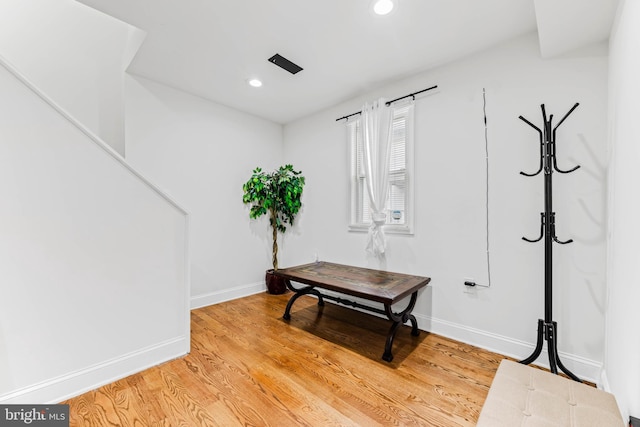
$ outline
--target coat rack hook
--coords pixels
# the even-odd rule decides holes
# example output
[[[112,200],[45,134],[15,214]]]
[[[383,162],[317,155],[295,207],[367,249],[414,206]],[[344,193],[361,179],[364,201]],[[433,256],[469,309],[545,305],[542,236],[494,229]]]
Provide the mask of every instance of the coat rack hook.
[[[553,164],[555,171],[565,174],[573,172],[581,167],[582,166],[578,165],[568,170],[561,170],[557,165],[556,157],[554,156],[553,160]]]
[[[522,171],[520,171],[520,174],[529,177],[535,176],[539,174],[543,169],[543,149],[544,145],[543,136],[542,130],[533,124],[525,118],[523,116],[519,116],[519,118],[537,131],[539,135],[540,147],[540,158],[539,169],[535,172],[530,174]]]
[[[563,170],[558,167],[555,152],[556,130],[565,120],[580,104],[576,102],[573,107],[569,110],[556,126],[553,128],[552,135],[552,142],[554,149],[553,148],[554,153],[553,158],[553,167],[557,172],[565,174],[570,173],[580,168],[580,164],[568,170]]]
[[[551,236],[553,241],[560,244],[566,244],[571,243],[573,242],[572,238],[565,241],[562,241],[557,238],[555,230],[555,212],[551,212],[550,217],[550,230]]]
[[[560,244],[568,244],[573,242],[573,239],[569,239],[565,241],[561,241],[555,236],[553,236],[553,241]]]
[[[542,133],[541,129],[536,126],[521,115],[518,118],[526,123],[530,126],[534,128],[535,130],[541,134],[543,134]]]
[[[565,120],[579,105],[579,104],[577,101],[574,105],[565,115],[555,127],[553,130],[555,136],[555,131]],[[555,142],[555,137],[554,140]]]
[[[528,242],[533,243],[540,241],[544,236],[544,229],[545,225],[544,216],[545,214],[543,213],[545,212],[541,213],[541,219],[540,236],[536,239],[529,239],[525,237],[522,237],[522,240],[524,240]]]

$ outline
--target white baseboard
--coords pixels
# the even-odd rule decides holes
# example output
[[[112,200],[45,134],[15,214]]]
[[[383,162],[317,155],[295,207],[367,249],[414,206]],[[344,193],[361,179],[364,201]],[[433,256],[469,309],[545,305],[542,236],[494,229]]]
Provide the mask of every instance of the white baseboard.
[[[117,358],[100,363],[77,371],[30,386],[16,390],[4,395],[0,395],[0,404],[48,404],[57,403],[95,389],[151,367],[185,355],[189,351],[189,337],[179,337],[161,343],[126,354]]]
[[[598,388],[609,393],[612,393],[606,372],[607,371],[603,368],[600,375],[600,381],[598,384]]]
[[[459,324],[419,314],[415,312],[411,313],[417,318],[419,329],[440,335],[519,360],[528,357],[533,351],[536,345],[532,342],[526,342]],[[581,379],[595,383],[599,386],[602,382],[601,374],[602,370],[602,363],[564,352],[558,352],[564,366]],[[549,368],[546,344],[540,356],[533,364],[544,367]],[[349,298],[362,304],[376,307],[383,304],[376,304],[360,298]],[[323,290],[323,293],[345,297],[344,295],[329,291]],[[359,309],[357,310],[385,318],[385,316]]]
[[[228,301],[248,296],[266,291],[266,286],[264,282],[252,283],[254,284],[243,285],[228,289],[194,296],[191,297],[191,310]]]
[[[528,357],[534,350],[535,344],[492,333],[463,325],[423,315],[414,311],[412,314],[417,318],[419,329],[440,335],[519,360]],[[601,379],[602,363],[567,353],[558,352],[564,366],[580,378],[600,385]],[[533,364],[544,367],[549,368],[546,344],[539,358]],[[381,308],[383,304],[378,304],[359,298],[349,298],[362,304]],[[338,296],[345,297],[345,295],[323,290],[323,293]],[[385,316],[362,310],[358,310],[384,318]]]
[[[529,356],[535,348],[535,344],[488,332],[462,325],[414,313],[421,329],[494,352],[518,359],[523,359]],[[601,384],[602,363],[575,355],[562,352],[558,352],[564,366],[580,378],[597,384]],[[546,344],[540,356],[533,364],[544,367],[549,368]]]
[[[534,342],[527,342],[500,335],[474,328],[438,319],[413,312],[417,320],[420,329],[447,337],[465,343],[516,359],[523,359],[530,355],[535,347]],[[191,297],[191,305],[192,309],[223,302],[266,291],[264,283],[255,283],[208,294]],[[602,363],[564,352],[558,352],[564,366],[580,378],[594,383],[599,386],[603,383],[602,372]],[[544,346],[543,351],[534,364],[544,367],[549,368],[546,346]],[[359,298],[349,298],[362,304],[381,308],[383,305]],[[323,293],[331,295],[345,297],[345,295],[322,289]],[[356,308],[357,310],[384,318],[384,316]],[[327,300],[328,304],[334,301]]]

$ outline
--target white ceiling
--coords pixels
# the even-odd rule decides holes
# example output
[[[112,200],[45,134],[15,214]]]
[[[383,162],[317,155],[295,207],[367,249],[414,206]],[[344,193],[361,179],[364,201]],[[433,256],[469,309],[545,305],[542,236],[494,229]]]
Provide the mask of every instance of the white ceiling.
[[[545,57],[556,56],[590,44],[608,39],[619,1],[617,0],[534,0],[536,12],[541,53]]]
[[[148,32],[146,39],[127,71],[142,76],[278,123],[286,123],[349,99],[385,83],[421,72],[526,33],[539,30],[542,52],[551,55],[607,39],[618,0],[397,0],[398,6],[389,16],[376,16],[371,11],[371,0],[77,0]],[[305,69],[293,75],[266,61],[277,52]],[[259,77],[265,84],[260,88],[252,88],[245,82],[252,77]],[[560,49],[553,48],[560,42]]]

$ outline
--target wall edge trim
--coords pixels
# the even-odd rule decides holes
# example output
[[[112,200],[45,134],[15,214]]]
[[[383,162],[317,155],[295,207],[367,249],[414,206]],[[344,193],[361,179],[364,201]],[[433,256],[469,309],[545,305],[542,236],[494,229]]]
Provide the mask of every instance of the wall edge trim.
[[[172,339],[128,353],[124,355],[35,384],[16,390],[0,396],[0,404],[40,404],[57,403],[111,383],[160,364],[183,356],[187,354],[189,337],[177,337]]]
[[[226,289],[203,294],[197,295],[191,297],[191,310],[236,299],[245,297],[266,291],[266,286],[264,282],[250,283],[252,284],[241,285]]]
[[[513,338],[454,323],[435,318],[414,313],[422,330],[424,330],[475,346],[519,360],[529,356],[535,347],[534,342],[528,342]],[[602,363],[560,350],[558,353],[566,367],[581,379],[599,384],[601,380]],[[549,369],[547,357],[546,345],[544,345],[542,355],[532,364]]]

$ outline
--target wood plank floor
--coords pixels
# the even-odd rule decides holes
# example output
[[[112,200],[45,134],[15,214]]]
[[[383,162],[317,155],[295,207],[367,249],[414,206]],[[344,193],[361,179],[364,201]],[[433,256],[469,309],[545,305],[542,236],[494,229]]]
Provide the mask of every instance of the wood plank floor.
[[[64,402],[70,405],[71,426],[374,426],[474,426],[496,370],[503,356],[425,332],[416,337],[410,336],[410,327],[404,326],[398,332],[393,346],[394,360],[390,363],[380,360],[390,323],[386,320],[329,303],[320,310],[313,297],[302,297],[294,305],[289,323],[281,318],[291,293],[277,296],[260,294],[192,311],[192,347],[190,355],[147,370]]]

